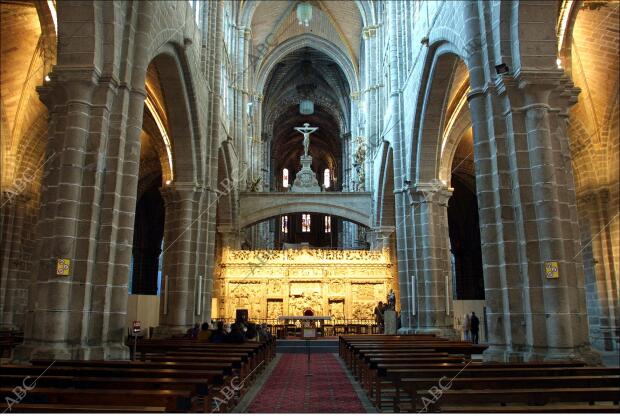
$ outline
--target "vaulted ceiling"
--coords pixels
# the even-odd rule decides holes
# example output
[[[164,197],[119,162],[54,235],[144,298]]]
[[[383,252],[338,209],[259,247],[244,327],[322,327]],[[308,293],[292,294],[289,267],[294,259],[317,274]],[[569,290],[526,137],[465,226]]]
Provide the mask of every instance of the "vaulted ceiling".
[[[262,44],[272,45],[275,43],[280,44],[288,39],[304,33],[311,33],[327,40],[343,50],[349,56],[355,67],[357,67],[361,48],[362,17],[355,1],[307,1],[313,8],[313,16],[308,28],[299,24],[296,15],[296,7],[299,1],[268,0],[259,2],[252,16],[251,26],[253,43],[255,48]]]
[[[273,122],[291,107],[298,108],[300,101],[306,98],[311,100],[338,122],[335,133],[337,134],[346,132],[349,126],[350,98],[350,88],[342,71],[337,64],[324,54],[311,48],[302,48],[288,55],[277,64],[269,76],[264,93],[263,113],[264,117],[263,130],[268,137],[274,137],[277,132]]]
[[[307,47],[298,50],[284,57],[274,68],[265,87],[263,107],[264,121],[263,130],[267,138],[272,138],[272,156],[276,161],[275,169],[289,168],[296,173],[299,158],[302,154],[301,135],[293,129],[307,123],[320,129],[311,135],[310,154],[313,158],[313,168],[320,172],[326,168],[336,172],[340,164],[341,154],[340,135],[349,130],[350,104],[350,89],[344,74],[338,65],[322,52]],[[310,115],[302,115],[299,110],[299,103],[304,99],[310,99],[314,104],[314,113]]]
[[[21,170],[28,168],[37,169],[36,165],[43,156],[46,141],[47,110],[39,98],[35,88],[44,82],[45,75],[51,70],[56,54],[54,28],[46,24],[49,13],[47,2],[14,1],[0,3],[0,36],[2,40],[2,48],[0,55],[0,183],[6,185]]]

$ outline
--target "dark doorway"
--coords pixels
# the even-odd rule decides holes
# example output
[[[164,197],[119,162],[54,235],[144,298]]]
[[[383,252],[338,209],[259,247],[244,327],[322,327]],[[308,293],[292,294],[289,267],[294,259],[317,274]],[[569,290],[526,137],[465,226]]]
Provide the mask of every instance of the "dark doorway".
[[[457,175],[452,175],[452,185],[454,191],[449,201],[448,213],[449,233],[454,266],[456,289],[456,299],[473,300],[484,300],[484,287],[478,209],[477,199],[475,189],[471,190],[471,183],[467,183]]]
[[[165,210],[164,201],[156,184],[143,193],[137,203],[134,228],[133,255],[133,268],[131,282],[131,294],[155,295],[158,291],[159,270],[165,219]],[[155,181],[155,184],[161,183],[161,177]]]

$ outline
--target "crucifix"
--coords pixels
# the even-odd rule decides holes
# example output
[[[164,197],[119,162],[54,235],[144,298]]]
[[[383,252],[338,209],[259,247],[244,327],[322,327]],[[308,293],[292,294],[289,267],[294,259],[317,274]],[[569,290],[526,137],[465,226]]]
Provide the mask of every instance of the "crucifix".
[[[304,157],[308,157],[308,154],[310,138],[309,139],[310,134],[318,130],[318,127],[310,127],[309,123],[304,123],[303,127],[295,127],[294,129],[299,132],[303,134],[304,138],[303,140],[304,152]]]

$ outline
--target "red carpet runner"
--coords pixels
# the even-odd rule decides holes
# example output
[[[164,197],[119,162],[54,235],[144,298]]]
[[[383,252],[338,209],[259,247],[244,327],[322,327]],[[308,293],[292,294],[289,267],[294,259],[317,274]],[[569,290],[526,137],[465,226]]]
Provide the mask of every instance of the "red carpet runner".
[[[247,409],[247,413],[366,413],[362,405],[341,365],[331,353],[317,353],[311,355],[310,376],[306,376],[307,372],[307,356],[303,354],[284,354],[262,388]]]

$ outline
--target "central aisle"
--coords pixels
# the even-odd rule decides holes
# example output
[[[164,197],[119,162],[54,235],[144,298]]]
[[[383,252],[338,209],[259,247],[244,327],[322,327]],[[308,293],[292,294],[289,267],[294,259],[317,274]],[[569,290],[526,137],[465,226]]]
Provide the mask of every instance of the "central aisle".
[[[342,366],[333,354],[329,353],[311,354],[310,369],[312,376],[308,376],[307,355],[303,354],[288,354],[284,353],[281,357],[274,370],[264,382],[263,386],[247,408],[247,413],[362,413],[366,412]]]

